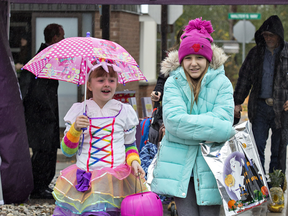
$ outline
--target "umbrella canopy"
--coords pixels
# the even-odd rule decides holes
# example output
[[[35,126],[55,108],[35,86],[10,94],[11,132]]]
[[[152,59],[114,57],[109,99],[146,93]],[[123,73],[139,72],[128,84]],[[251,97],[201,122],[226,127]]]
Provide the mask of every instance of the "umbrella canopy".
[[[123,47],[116,43],[108,40],[101,39],[90,37],[72,37],[70,38],[66,38],[55,44],[51,45],[39,53],[24,66],[23,68],[31,72],[40,78],[46,78],[69,82],[81,85],[85,83],[85,77],[94,62],[100,63],[104,61],[109,62],[119,67],[121,71],[118,75],[118,82],[124,84],[128,82],[135,81],[146,80],[146,79],[140,70],[138,64],[134,59]]]

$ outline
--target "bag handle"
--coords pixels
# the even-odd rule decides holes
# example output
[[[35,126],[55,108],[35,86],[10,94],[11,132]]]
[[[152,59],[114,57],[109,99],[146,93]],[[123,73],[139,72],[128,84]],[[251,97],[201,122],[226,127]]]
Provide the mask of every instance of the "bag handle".
[[[137,192],[137,180],[139,177],[139,182],[141,190],[142,196],[143,196],[142,184],[141,183],[140,177],[140,173],[138,173],[138,177],[135,178],[135,195]]]

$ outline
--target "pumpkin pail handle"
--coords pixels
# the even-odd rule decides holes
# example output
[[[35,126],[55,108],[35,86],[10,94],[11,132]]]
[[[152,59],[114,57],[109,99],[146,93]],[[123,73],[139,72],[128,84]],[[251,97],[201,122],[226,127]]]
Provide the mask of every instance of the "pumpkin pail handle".
[[[140,173],[138,173],[138,177],[135,178],[135,195],[137,192],[137,180],[139,177],[139,182],[141,190],[141,192],[143,197],[143,192],[140,178]]]

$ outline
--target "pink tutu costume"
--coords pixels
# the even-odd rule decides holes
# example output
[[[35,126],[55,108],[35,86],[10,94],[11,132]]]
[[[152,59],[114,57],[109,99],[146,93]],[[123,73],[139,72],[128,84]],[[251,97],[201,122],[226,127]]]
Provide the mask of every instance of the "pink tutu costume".
[[[77,160],[76,164],[72,165],[61,171],[54,188],[53,195],[56,201],[56,207],[53,215],[67,215],[71,216],[78,215],[111,215],[106,212],[120,212],[121,201],[128,195],[135,193],[135,187],[139,193],[142,189],[147,190],[143,180],[135,182],[136,178],[131,172],[131,164],[133,160],[140,161],[135,143],[136,126],[138,125],[138,119],[136,113],[129,104],[125,104],[113,99],[106,103],[102,109],[92,100],[88,100],[86,108],[90,124],[81,137],[75,129],[73,124],[78,116],[82,114],[83,107],[83,103],[75,103],[68,112],[64,118],[66,125],[65,135],[61,144],[61,149],[66,156],[71,156],[76,153]]]

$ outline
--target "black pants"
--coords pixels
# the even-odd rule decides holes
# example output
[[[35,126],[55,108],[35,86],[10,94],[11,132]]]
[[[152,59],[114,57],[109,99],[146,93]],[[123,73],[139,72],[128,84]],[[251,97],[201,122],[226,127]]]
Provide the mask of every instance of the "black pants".
[[[32,163],[33,176],[34,182],[34,192],[36,192],[47,188],[52,180],[54,178],[56,169],[57,153],[57,149],[53,150],[46,151],[44,150],[38,150],[32,149],[33,153],[33,155],[31,159]]]
[[[281,141],[281,128],[277,128],[275,122],[275,113],[272,106],[268,106],[265,101],[261,100],[260,99],[257,103],[257,112],[253,121],[252,125],[252,129],[255,140],[257,146],[258,152],[264,172],[265,172],[265,154],[266,142],[268,138],[269,134],[269,129],[273,130],[272,131],[271,140],[271,155],[269,169],[269,173],[272,173],[274,169],[279,169],[278,163],[279,153],[279,149]]]

